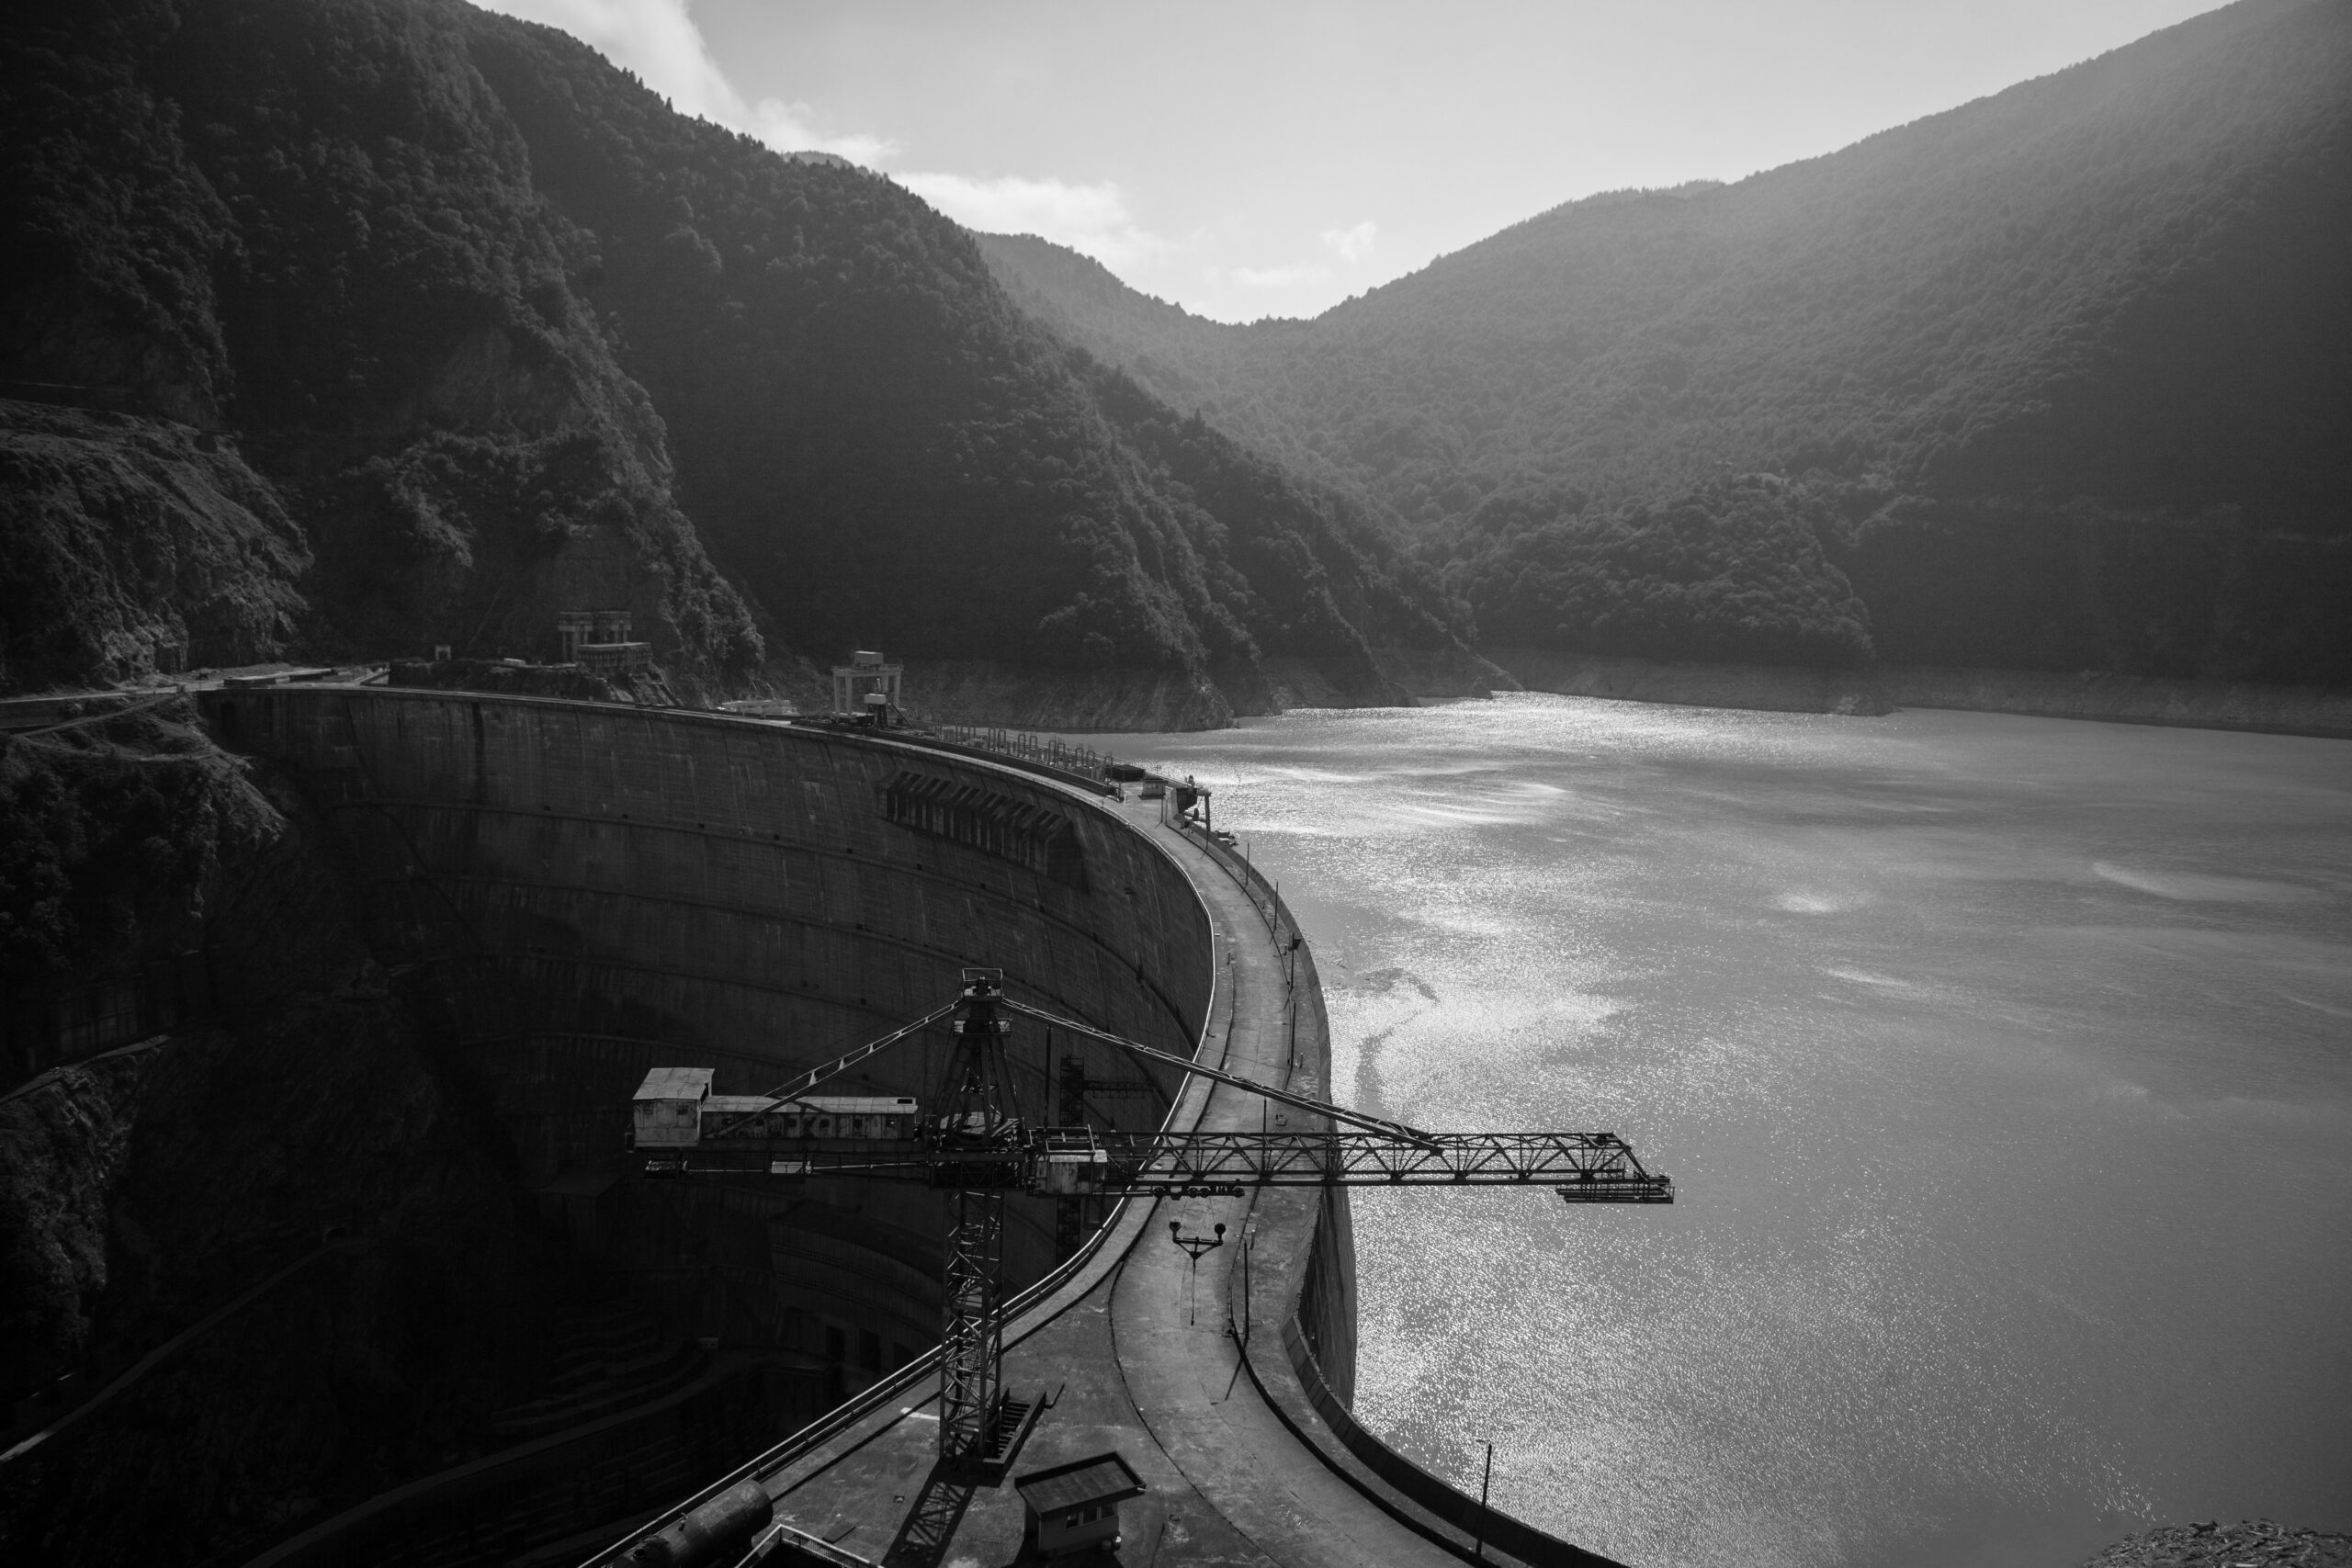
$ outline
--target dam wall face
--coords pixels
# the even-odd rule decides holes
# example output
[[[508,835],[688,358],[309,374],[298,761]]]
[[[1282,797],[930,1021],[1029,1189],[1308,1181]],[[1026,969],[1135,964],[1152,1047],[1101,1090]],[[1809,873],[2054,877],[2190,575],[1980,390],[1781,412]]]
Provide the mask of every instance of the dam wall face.
[[[1216,964],[1207,915],[1185,873],[1154,844],[1082,794],[1010,769],[876,739],[718,716],[451,692],[322,686],[205,693],[202,705],[223,742],[284,766],[333,822],[379,954],[445,1043],[448,1066],[503,1129],[520,1179],[588,1262],[621,1275],[683,1333],[759,1353],[796,1389],[780,1416],[797,1420],[870,1383],[938,1338],[942,1198],[922,1187],[872,1181],[658,1183],[618,1179],[629,1095],[650,1066],[711,1066],[718,1093],[758,1092],[953,999],[964,965],[1001,966],[1012,994],[1116,1033],[1190,1056],[1210,1011]],[[1067,1060],[1081,1061],[1093,1116],[1129,1128],[1155,1127],[1173,1100],[1178,1077],[1098,1043],[1023,1025],[1010,1052],[1023,1115],[1054,1122]],[[830,1083],[825,1092],[928,1095],[944,1041],[910,1041]],[[1007,1206],[1006,1282],[1014,1290],[1051,1269],[1061,1246],[1051,1202],[1016,1198]]]

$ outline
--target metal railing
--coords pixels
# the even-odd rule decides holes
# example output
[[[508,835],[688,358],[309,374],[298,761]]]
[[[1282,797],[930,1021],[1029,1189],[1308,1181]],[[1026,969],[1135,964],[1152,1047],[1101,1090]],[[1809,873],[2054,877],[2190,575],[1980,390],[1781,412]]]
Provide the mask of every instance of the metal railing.
[[[1222,866],[1251,901],[1278,949],[1287,953],[1295,950],[1304,937],[1280,897],[1278,885],[1253,865],[1246,848],[1225,843],[1196,818],[1177,816],[1171,811],[1163,814]]]
[[[1090,748],[1028,732],[1013,732],[1000,728],[940,724],[934,730],[940,739],[957,745],[988,751],[1100,781],[1107,778],[1114,759]]]

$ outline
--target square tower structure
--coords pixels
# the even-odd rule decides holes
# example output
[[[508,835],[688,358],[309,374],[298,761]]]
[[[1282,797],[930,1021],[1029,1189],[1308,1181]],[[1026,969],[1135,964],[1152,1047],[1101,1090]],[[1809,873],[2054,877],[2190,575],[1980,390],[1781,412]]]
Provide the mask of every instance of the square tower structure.
[[[557,626],[562,661],[577,663],[598,674],[625,675],[650,664],[650,643],[631,639],[632,613],[627,608],[566,610],[558,614]]]
[[[878,726],[891,723],[899,716],[903,666],[886,662],[882,652],[860,650],[854,653],[850,663],[832,667],[833,716],[860,719]]]

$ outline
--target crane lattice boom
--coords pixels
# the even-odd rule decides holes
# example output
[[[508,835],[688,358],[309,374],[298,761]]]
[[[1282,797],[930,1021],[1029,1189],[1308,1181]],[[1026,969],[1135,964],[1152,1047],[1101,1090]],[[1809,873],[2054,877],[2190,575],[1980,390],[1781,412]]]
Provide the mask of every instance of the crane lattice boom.
[[[957,1188],[1021,1190],[1035,1195],[1115,1194],[1220,1188],[1526,1185],[1555,1188],[1570,1202],[1672,1202],[1672,1179],[1647,1172],[1626,1143],[1608,1133],[1507,1133],[1422,1134],[1421,1142],[1363,1132],[1199,1132],[1178,1134],[1122,1134],[1080,1127],[1010,1131],[999,1141],[839,1141],[827,1145],[806,1140],[758,1137],[733,1131],[705,1139],[693,1149],[646,1154],[644,1170],[650,1176],[745,1174],[808,1178],[858,1176]]]
[[[1161,1137],[1050,1130],[1040,1139],[1040,1166],[1048,1173],[1056,1163],[1086,1158],[1085,1145],[1098,1151],[1101,1172],[1092,1184],[1100,1190],[1118,1192],[1219,1186],[1543,1185],[1559,1189],[1570,1201],[1671,1202],[1671,1180],[1646,1172],[1625,1143],[1608,1133],[1486,1133],[1422,1134],[1435,1145],[1359,1132],[1199,1132]]]

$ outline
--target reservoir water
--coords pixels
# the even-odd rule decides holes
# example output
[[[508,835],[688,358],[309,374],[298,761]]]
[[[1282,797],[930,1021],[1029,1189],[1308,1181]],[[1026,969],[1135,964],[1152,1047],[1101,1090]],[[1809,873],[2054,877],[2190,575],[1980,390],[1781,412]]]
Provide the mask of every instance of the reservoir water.
[[[1219,733],[1090,739],[1212,784],[1216,818],[1279,882],[1316,947],[1330,1009],[1339,1099],[1428,1127],[1608,1129],[1679,1181],[1675,1208],[1568,1208],[1532,1191],[1359,1192],[1360,1416],[1400,1449],[1474,1491],[1491,1440],[1497,1501],[1530,1521],[1639,1568],[2060,1567],[2144,1521],[2269,1516],[2291,1524],[2352,1529],[2352,743],[1920,710],[1878,718],[1733,712],[1517,695],[1428,709],[1298,713]]]

